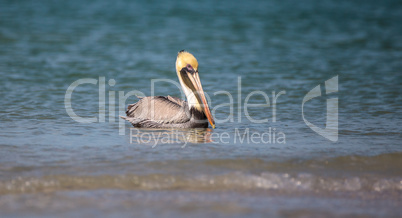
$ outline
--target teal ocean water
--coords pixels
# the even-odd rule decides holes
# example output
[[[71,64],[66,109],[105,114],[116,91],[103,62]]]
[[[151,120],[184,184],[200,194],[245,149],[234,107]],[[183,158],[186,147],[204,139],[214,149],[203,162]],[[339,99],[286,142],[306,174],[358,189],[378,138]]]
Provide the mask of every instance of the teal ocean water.
[[[402,88],[402,4],[398,1],[348,1],[344,0],[270,1],[135,1],[5,1],[0,1],[0,215],[9,217],[84,216],[132,216],[203,217],[207,216],[334,217],[342,216],[395,217],[402,215]],[[200,76],[204,90],[210,98],[210,106],[216,121],[216,129],[188,130],[130,130],[130,124],[120,119],[127,105],[136,101],[136,97],[128,94],[138,91],[146,95],[165,95],[180,96],[180,90],[171,81],[178,82],[175,67],[176,53],[183,49],[193,53],[198,60]],[[322,129],[326,127],[327,99],[338,99],[338,137],[334,142],[314,132],[305,122],[302,117]],[[323,95],[306,102],[302,110],[303,98],[319,84]],[[338,77],[338,92],[326,93],[325,81]],[[80,79],[91,79],[95,84],[81,84],[66,98],[68,87]],[[78,117],[96,119],[91,123],[80,123],[68,115],[70,107]],[[258,105],[245,108],[245,102]],[[65,101],[71,100],[71,108]]]

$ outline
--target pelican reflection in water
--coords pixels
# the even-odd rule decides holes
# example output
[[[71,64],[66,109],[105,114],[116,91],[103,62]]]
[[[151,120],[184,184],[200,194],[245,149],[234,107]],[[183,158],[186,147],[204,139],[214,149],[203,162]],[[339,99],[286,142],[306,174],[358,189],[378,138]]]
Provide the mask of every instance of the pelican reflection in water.
[[[198,63],[195,57],[188,52],[183,50],[178,53],[176,63],[176,71],[182,88],[187,98],[187,102],[175,97],[167,96],[153,96],[140,98],[138,102],[129,105],[126,113],[127,117],[120,117],[130,122],[134,127],[143,128],[207,128],[209,122],[214,129],[215,127],[215,123],[206,100],[199,76],[198,69]]]
[[[208,143],[213,142],[211,136],[212,130],[208,128],[203,128],[181,129],[153,129],[143,128],[140,130],[136,130],[134,129],[130,131],[130,143],[150,145],[154,147],[161,144],[174,144],[179,143],[185,146],[189,143]]]

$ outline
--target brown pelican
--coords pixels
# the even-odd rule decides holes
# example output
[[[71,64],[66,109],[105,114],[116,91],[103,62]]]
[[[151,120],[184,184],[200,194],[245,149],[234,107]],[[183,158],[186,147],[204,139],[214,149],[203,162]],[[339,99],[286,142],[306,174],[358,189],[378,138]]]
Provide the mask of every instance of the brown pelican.
[[[183,50],[178,53],[176,63],[176,71],[182,88],[186,96],[188,102],[182,100],[178,98],[169,96],[157,96],[143,97],[137,102],[128,106],[126,113],[128,117],[120,117],[130,122],[134,127],[155,128],[167,128],[171,127],[178,128],[207,128],[209,122],[214,129],[215,127],[215,123],[208,106],[200,80],[198,70],[198,63],[195,57],[188,52]]]

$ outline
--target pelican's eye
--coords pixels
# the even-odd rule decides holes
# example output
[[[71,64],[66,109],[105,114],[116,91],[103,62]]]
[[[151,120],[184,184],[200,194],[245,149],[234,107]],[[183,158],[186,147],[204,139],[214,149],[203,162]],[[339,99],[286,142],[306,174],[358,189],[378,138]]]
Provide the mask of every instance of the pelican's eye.
[[[195,71],[191,65],[189,64],[188,63],[186,67],[188,72],[192,73],[196,72]]]

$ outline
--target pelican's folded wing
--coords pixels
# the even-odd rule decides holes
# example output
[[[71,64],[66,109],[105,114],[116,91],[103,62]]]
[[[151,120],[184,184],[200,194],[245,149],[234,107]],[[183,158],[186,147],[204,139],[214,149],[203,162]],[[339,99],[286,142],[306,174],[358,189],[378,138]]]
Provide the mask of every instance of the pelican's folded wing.
[[[167,96],[167,99],[173,102],[178,104],[179,105],[183,107],[185,105],[187,105],[187,102],[179,98],[171,96]]]
[[[137,102],[128,106],[128,110],[126,111],[127,117],[121,117],[126,120],[127,120],[137,127],[158,127],[164,124],[176,124],[185,123],[190,120],[190,113],[186,102],[180,99],[169,96],[168,97],[160,96],[154,96],[152,97],[146,97],[142,98]]]

